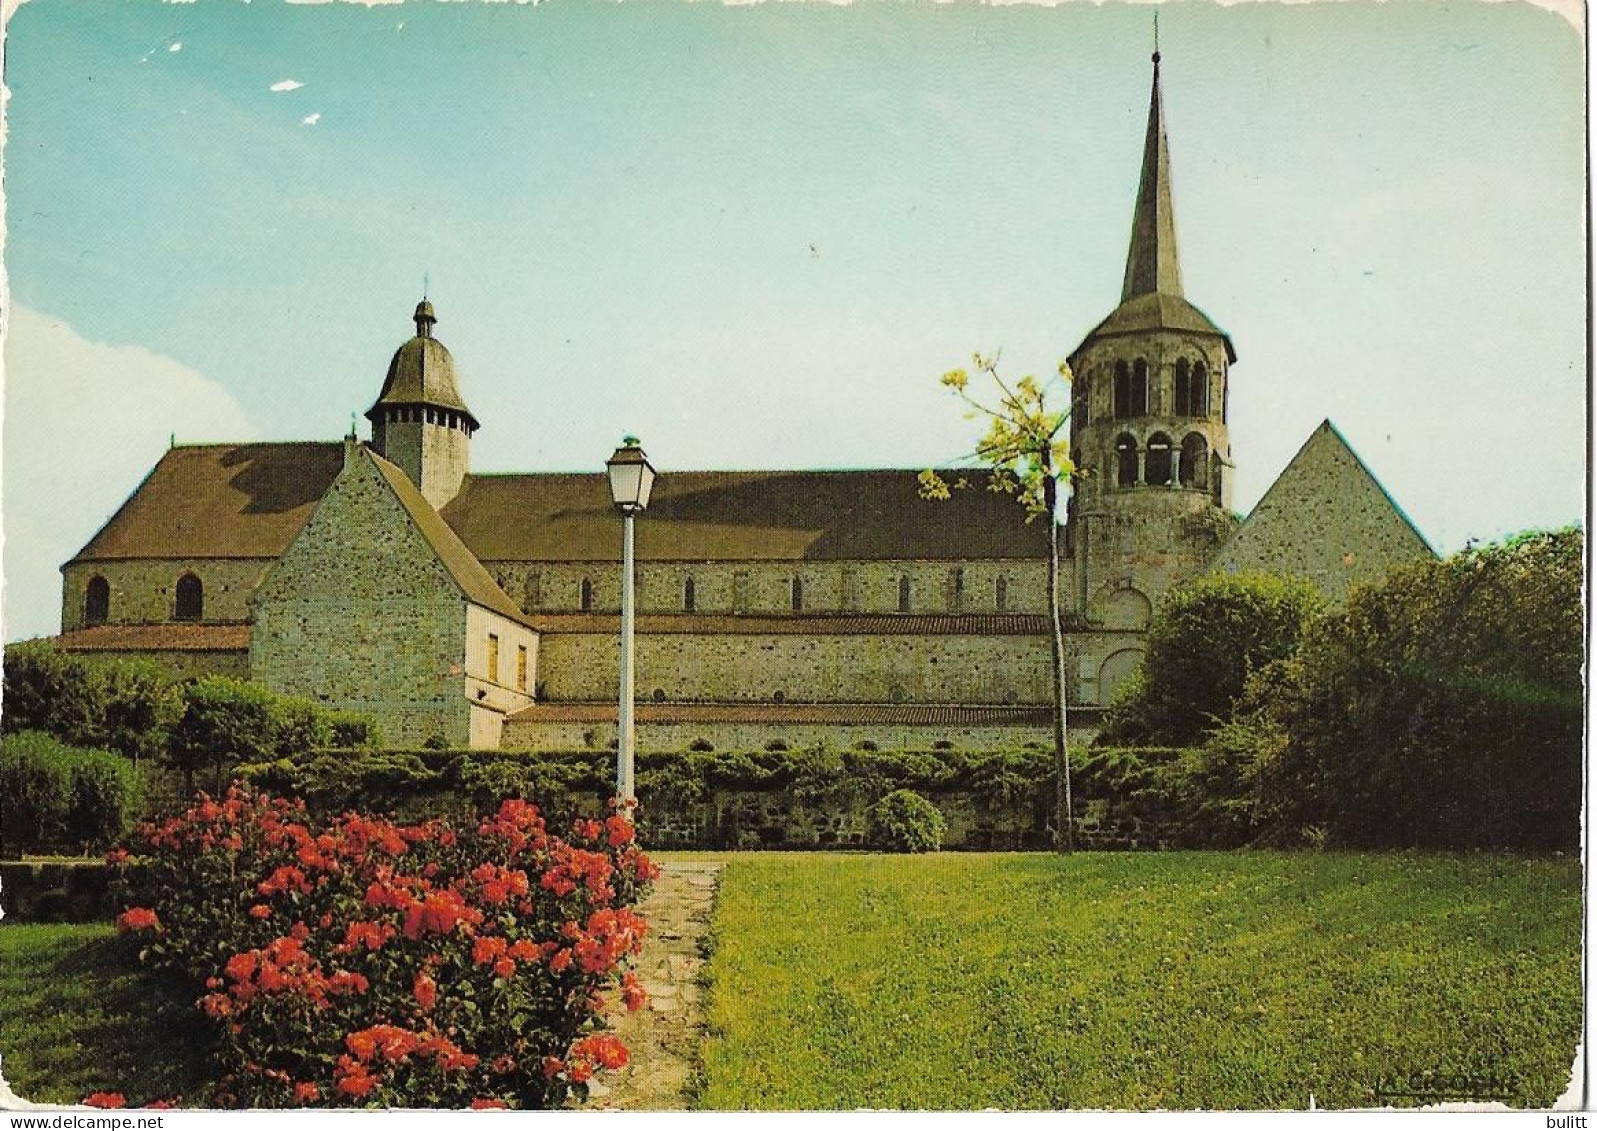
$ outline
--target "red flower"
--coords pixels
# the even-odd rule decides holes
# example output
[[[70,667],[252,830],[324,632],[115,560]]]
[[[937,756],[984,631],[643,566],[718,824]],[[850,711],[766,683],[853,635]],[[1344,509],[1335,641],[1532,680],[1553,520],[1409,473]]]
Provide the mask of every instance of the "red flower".
[[[123,1094],[111,1092],[95,1092],[84,1098],[83,1103],[88,1106],[105,1109],[118,1109],[126,1106],[126,1100]]]
[[[169,1110],[174,1109],[177,1105],[177,1099],[171,1100],[155,1100],[143,1105],[143,1109],[148,1110]]]
[[[321,1094],[319,1086],[313,1082],[306,1081],[296,1083],[293,1090],[293,1095],[296,1102],[303,1103],[313,1102],[320,1099]]]
[[[571,1054],[573,1058],[591,1059],[607,1069],[617,1069],[625,1066],[629,1060],[628,1050],[618,1038],[608,1033],[596,1033],[583,1038],[572,1045]]]
[[[513,976],[516,969],[515,961],[505,956],[494,963],[494,973],[500,978],[507,979]]]
[[[514,1057],[508,1054],[502,1054],[491,1062],[490,1067],[493,1072],[500,1074],[508,1074],[514,1071],[516,1067],[516,1061]]]
[[[437,991],[436,981],[424,972],[416,975],[413,984],[413,992],[418,1004],[423,1011],[430,1011],[435,1004]]]
[[[119,847],[108,852],[106,859],[107,864],[117,865],[126,862],[129,858],[129,854],[127,850]]]
[[[503,1110],[508,1108],[508,1104],[504,1100],[479,1098],[471,1101],[470,1110]]]
[[[572,959],[572,952],[570,948],[562,948],[554,954],[550,961],[550,970],[556,973],[561,973],[570,966]]]
[[[154,910],[141,907],[133,907],[123,912],[116,920],[116,926],[120,932],[128,932],[138,930],[151,929],[159,931],[161,926],[158,916]]]
[[[357,1070],[336,1078],[336,1086],[339,1091],[356,1098],[362,1098],[371,1092],[377,1085],[377,1080],[362,1069]]]
[[[542,1072],[546,1078],[553,1079],[564,1071],[565,1065],[561,1059],[551,1056],[545,1056],[541,1063]]]
[[[265,904],[255,904],[249,908],[248,914],[253,918],[259,920],[263,920],[271,915],[271,908]]]
[[[634,974],[629,971],[623,978],[622,999],[627,1011],[635,1011],[641,1008],[647,1001],[647,993],[638,983]]]

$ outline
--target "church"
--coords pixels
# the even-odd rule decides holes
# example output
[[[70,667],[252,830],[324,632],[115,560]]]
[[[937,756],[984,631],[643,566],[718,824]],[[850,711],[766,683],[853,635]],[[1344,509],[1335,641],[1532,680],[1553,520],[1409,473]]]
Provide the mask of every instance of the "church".
[[[472,473],[470,443],[479,426],[430,302],[423,300],[368,413],[371,441],[174,446],[63,571],[61,648],[86,655],[152,657],[181,674],[224,673],[375,718],[385,742],[554,751],[611,746],[617,729],[621,526],[603,473]],[[825,471],[681,471],[664,467],[637,527],[637,724],[640,749],[678,749],[707,742],[720,749],[871,743],[882,749],[993,748],[1048,741],[1052,706],[1046,530],[1009,496],[976,488],[939,501],[920,497],[916,469]],[[1088,736],[1118,685],[1137,667],[1152,610],[1170,589],[1210,570],[1261,571],[1307,578],[1334,603],[1355,583],[1434,551],[1328,420],[1316,429],[1250,514],[1240,522],[1230,509],[1234,461],[1228,429],[1234,342],[1183,293],[1156,51],[1144,151],[1120,304],[1071,351],[1070,451],[1079,473],[1064,517],[1061,598],[1073,735]]]

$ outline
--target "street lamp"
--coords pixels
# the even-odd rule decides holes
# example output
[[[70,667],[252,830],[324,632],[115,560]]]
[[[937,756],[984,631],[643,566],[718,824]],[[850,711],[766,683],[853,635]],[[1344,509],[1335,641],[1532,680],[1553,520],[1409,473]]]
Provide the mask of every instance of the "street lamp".
[[[623,516],[623,545],[618,730],[617,795],[623,803],[634,800],[635,723],[634,718],[634,516],[646,509],[656,474],[635,436],[628,435],[606,464],[612,500]]]

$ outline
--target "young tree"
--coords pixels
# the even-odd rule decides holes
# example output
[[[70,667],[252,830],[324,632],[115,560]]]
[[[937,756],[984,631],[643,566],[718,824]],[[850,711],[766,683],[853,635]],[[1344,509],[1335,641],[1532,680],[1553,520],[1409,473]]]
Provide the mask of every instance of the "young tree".
[[[1060,615],[1060,564],[1058,512],[1061,483],[1068,484],[1074,470],[1064,432],[1070,412],[1051,408],[1048,398],[1055,382],[1040,383],[1029,374],[1010,384],[998,373],[999,355],[983,356],[973,356],[973,369],[991,385],[990,402],[970,392],[971,372],[960,368],[945,373],[940,381],[967,405],[967,418],[987,420],[987,429],[974,448],[973,457],[990,468],[989,489],[1012,495],[1025,508],[1027,523],[1046,516],[1048,524],[1048,597],[1054,701],[1053,724],[1055,779],[1055,847],[1062,852],[1074,849],[1074,832],[1067,739],[1068,732],[1065,651]],[[951,486],[938,472],[929,469],[920,473],[920,494],[927,499],[949,499]],[[1060,362],[1057,380],[1067,391],[1071,375],[1067,364]],[[967,486],[966,480],[956,480],[952,487]]]

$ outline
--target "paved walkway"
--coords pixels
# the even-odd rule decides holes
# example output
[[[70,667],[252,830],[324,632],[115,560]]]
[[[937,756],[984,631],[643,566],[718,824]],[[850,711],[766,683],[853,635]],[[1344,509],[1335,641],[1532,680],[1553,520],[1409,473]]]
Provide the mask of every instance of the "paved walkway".
[[[706,1028],[698,979],[705,957],[705,939],[720,877],[721,864],[712,862],[676,861],[661,864],[661,876],[639,909],[650,925],[645,945],[634,968],[650,999],[638,1012],[628,1014],[616,999],[610,1018],[616,1033],[631,1051],[630,1065],[592,1087],[587,1109],[650,1111],[685,1110],[698,1064],[699,1047]]]

